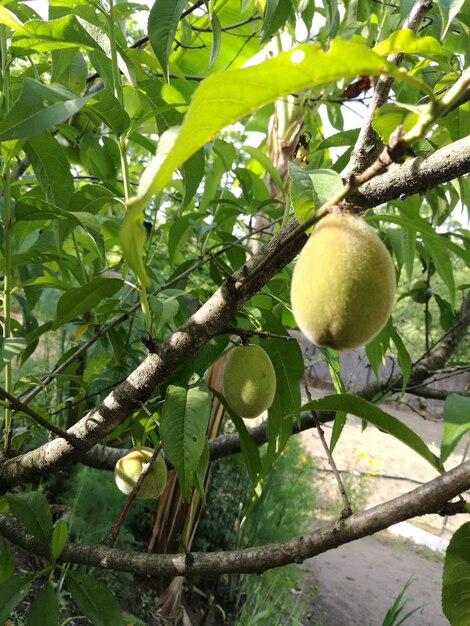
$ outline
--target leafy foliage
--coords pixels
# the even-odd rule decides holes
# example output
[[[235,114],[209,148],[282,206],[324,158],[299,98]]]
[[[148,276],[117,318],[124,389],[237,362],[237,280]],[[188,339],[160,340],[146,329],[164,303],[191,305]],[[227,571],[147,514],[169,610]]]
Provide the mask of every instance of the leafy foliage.
[[[159,445],[177,471],[177,488],[164,495],[170,527],[184,509],[175,498],[189,501],[191,512],[181,526],[185,537],[192,537],[197,518],[196,493],[203,500],[209,469],[208,437],[216,435],[225,402],[215,381],[218,364],[238,332],[263,346],[274,364],[278,390],[269,410],[266,453],[262,455],[241,417],[227,410],[227,419],[237,429],[250,483],[259,490],[281,463],[295,421],[299,421],[304,360],[298,343],[290,338],[296,326],[290,307],[289,287],[292,267],[289,263],[255,292],[245,290],[220,324],[220,308],[239,291],[238,279],[259,246],[268,243],[291,216],[304,221],[343,188],[342,172],[347,165],[362,122],[352,119],[347,107],[361,114],[371,77],[386,75],[394,79],[394,100],[375,111],[373,127],[385,142],[400,123],[406,131],[433,113],[425,100],[447,92],[469,61],[470,26],[463,2],[435,2],[418,33],[402,28],[411,3],[324,2],[229,0],[202,2],[156,0],[152,3],[49,0],[45,17],[20,0],[0,4],[0,103],[2,320],[0,359],[5,394],[3,444],[6,465],[19,461],[29,478],[1,504],[24,530],[47,547],[51,562],[45,569],[52,581],[69,537],[77,542],[100,541],[118,515],[119,505],[110,477],[98,479],[86,468],[76,472],[65,490],[60,475],[48,476],[46,488],[34,482],[51,473],[49,463],[79,461],[98,438],[89,434],[99,427],[105,467],[108,446]],[[416,362],[454,328],[457,312],[468,291],[469,233],[456,209],[469,206],[470,184],[464,176],[415,196],[400,197],[365,215],[392,253],[399,286],[398,303],[386,328],[365,349],[377,379],[385,356],[393,348],[402,377],[398,387],[405,393]],[[440,460],[412,430],[371,403],[350,394],[337,354],[324,349],[321,358],[330,369],[336,394],[304,405],[303,410],[326,409],[336,412],[332,449],[340,436],[349,411],[395,436],[439,470],[468,426],[466,397],[448,396]],[[80,611],[96,624],[118,623],[122,619],[115,597],[86,574],[67,572],[67,586]],[[467,135],[470,108],[466,102],[440,118],[412,148],[422,157]],[[4,621],[30,589],[32,577],[14,573],[8,544],[2,540],[0,555],[0,613]],[[31,602],[29,622],[57,622],[57,601],[53,585],[44,585]],[[83,450],[55,450],[61,429],[72,429],[83,442]],[[54,522],[47,498],[55,503],[59,492],[70,519]],[[429,300],[421,305],[412,299],[412,282],[425,278]],[[459,345],[457,367],[468,366],[468,346]],[[36,422],[41,417],[53,423],[56,439]],[[401,68],[386,59],[392,52],[405,54]],[[193,342],[187,354],[172,356],[185,341]],[[96,501],[104,502],[97,518]]]

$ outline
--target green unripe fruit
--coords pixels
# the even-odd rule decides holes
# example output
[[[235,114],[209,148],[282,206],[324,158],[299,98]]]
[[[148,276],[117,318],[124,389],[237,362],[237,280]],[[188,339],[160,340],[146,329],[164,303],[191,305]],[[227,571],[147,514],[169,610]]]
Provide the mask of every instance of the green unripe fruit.
[[[224,395],[229,406],[236,414],[248,418],[255,418],[270,407],[273,401],[276,389],[276,378],[274,368],[270,359],[266,352],[256,344],[234,348],[229,355],[224,369],[223,380]]]
[[[393,306],[396,288],[395,271],[391,257],[384,244],[373,230],[362,218],[349,214],[330,214],[318,223],[299,257],[292,277],[291,292],[292,310],[298,326],[311,342],[319,346],[329,347],[339,351],[352,349],[365,344],[374,338],[387,323]]]
[[[430,300],[431,294],[429,293],[428,286],[425,280],[418,280],[413,283],[411,290],[411,297],[413,301],[420,304],[424,304]]]
[[[146,447],[137,447],[132,449],[124,456],[117,461],[114,472],[115,480],[118,489],[127,495],[131,493],[142,472],[142,466],[150,460],[154,451],[153,449]],[[159,454],[152,465],[149,473],[145,478],[136,496],[139,499],[157,499],[163,492],[167,482],[167,468],[164,459]]]

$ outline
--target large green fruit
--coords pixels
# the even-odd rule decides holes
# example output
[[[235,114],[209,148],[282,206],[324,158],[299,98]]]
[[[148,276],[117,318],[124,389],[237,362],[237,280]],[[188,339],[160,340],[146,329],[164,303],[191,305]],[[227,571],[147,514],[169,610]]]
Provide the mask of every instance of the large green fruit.
[[[116,485],[124,494],[129,495],[137,482],[142,472],[142,466],[149,461],[154,451],[150,448],[146,447],[135,447],[117,461],[114,472]],[[150,472],[146,477],[137,494],[137,499],[153,499],[157,498],[161,495],[165,488],[167,480],[167,468],[164,459],[159,455],[152,465]]]
[[[360,217],[349,214],[330,214],[318,223],[299,257],[292,277],[291,298],[293,314],[300,329],[314,344],[342,351],[352,349],[365,344],[374,338],[387,322],[393,307],[396,285],[394,264],[386,248],[372,228]]]
[[[224,369],[223,380],[224,395],[229,406],[235,413],[243,417],[250,418],[256,417],[269,408],[273,401],[276,389],[276,376],[271,360],[265,351],[256,344],[234,348],[229,355]]]

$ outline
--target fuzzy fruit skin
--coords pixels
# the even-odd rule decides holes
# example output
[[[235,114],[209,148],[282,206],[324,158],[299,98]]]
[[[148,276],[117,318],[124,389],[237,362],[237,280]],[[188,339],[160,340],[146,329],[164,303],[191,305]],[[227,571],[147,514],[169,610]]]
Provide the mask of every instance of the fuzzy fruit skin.
[[[154,451],[153,449],[146,447],[135,447],[117,461],[114,472],[115,480],[118,489],[127,495],[130,494],[141,474],[143,464],[149,461]],[[137,499],[156,499],[161,495],[165,488],[167,481],[167,468],[163,458],[159,455],[152,465],[150,472],[146,477],[137,494]]]
[[[223,380],[224,395],[228,404],[233,411],[244,418],[255,418],[270,407],[273,401],[276,389],[276,378],[274,368],[270,359],[266,352],[257,345],[253,344],[246,346],[240,346],[231,350],[224,369]]]
[[[356,348],[372,340],[382,329],[388,321],[394,302],[396,286],[395,269],[389,253],[380,239],[370,226],[360,217],[349,214],[330,214],[318,223],[300,255],[293,274],[291,288],[291,303],[294,316],[299,327],[312,343],[340,351]]]

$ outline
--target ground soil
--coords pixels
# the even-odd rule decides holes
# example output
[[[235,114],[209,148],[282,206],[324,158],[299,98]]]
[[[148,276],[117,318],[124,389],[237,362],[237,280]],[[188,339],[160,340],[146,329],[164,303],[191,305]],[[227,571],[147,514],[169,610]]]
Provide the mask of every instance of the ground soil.
[[[440,601],[443,555],[420,554],[415,547],[385,532],[348,544],[307,561],[308,579],[319,587],[316,604],[304,624],[327,626],[380,626],[389,608],[407,580],[414,579],[406,594],[409,599],[408,610],[423,605],[422,609],[405,622],[407,626],[444,626],[449,624],[442,612]],[[353,507],[373,506],[416,488],[418,482],[425,482],[437,476],[437,472],[419,456],[392,437],[370,426],[363,430],[361,420],[348,416],[348,422],[334,453],[335,461],[339,469],[351,471],[343,474],[351,494]],[[342,508],[335,481],[317,433],[313,430],[302,434],[304,446],[322,470],[322,494],[318,516],[330,517]],[[393,406],[383,406],[385,410],[399,418],[418,433],[434,452],[438,453],[442,427],[442,421],[425,420],[412,412]],[[462,515],[444,519],[435,514],[409,521],[436,535],[448,538],[469,517]],[[461,462],[465,445],[463,441],[446,464],[449,468]],[[332,426],[326,426],[325,431],[328,439]]]

